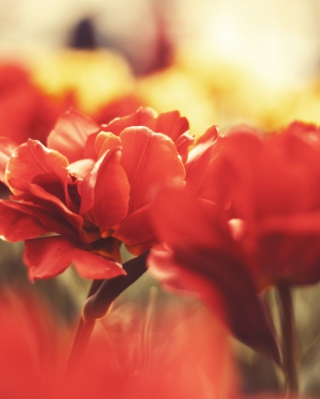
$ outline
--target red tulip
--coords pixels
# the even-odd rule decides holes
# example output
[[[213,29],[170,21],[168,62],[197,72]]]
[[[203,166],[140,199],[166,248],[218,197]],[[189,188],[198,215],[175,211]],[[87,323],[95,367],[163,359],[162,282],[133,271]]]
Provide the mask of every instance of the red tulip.
[[[184,153],[190,138],[185,130],[188,126],[186,120],[175,113],[156,115],[152,110],[140,110],[132,116],[113,121],[103,129],[91,120],[73,111],[62,116],[48,138],[48,148],[36,140],[30,140],[17,148],[8,162],[6,170],[6,182],[13,194],[10,201],[1,200],[0,205],[0,235],[11,241],[26,240],[24,259],[29,269],[30,279],[47,278],[59,274],[73,262],[81,275],[88,278],[101,279],[113,277],[125,273],[121,267],[119,249],[120,241],[125,243],[136,254],[142,253],[158,240],[149,217],[149,209],[157,191],[166,184],[182,184],[185,176],[185,169],[178,150]],[[140,115],[147,116],[146,126],[152,125],[157,132],[141,125]],[[132,118],[132,126],[127,125]]]
[[[200,184],[196,184],[196,179],[191,179],[190,190],[174,189],[163,192],[156,201],[153,210],[153,217],[158,235],[167,243],[153,249],[149,259],[149,266],[169,287],[194,293],[202,298],[214,309],[217,291],[224,304],[227,322],[235,335],[250,346],[263,350],[279,360],[277,346],[257,294],[268,286],[280,283],[299,284],[314,283],[320,280],[320,192],[319,188],[320,168],[320,139],[319,130],[314,126],[301,123],[295,123],[276,134],[264,135],[254,129],[243,127],[234,128],[224,137],[219,137],[210,153],[210,159],[205,168]]]
[[[155,203],[153,209],[154,222],[159,235],[166,242],[152,248],[148,261],[148,265],[152,273],[168,288],[193,294],[204,300],[215,314],[218,314],[225,324],[229,326],[235,336],[248,345],[269,355],[276,361],[280,362],[277,344],[250,274],[246,267],[246,255],[239,244],[234,238],[231,227],[226,218],[219,208],[210,203],[195,197],[194,193],[181,189],[174,188],[163,191]]]
[[[297,284],[316,283],[320,278],[320,193],[319,187],[320,169],[320,139],[319,130],[314,126],[296,122],[280,132],[264,136],[248,129],[234,128],[229,135],[221,139],[221,148],[211,166],[211,174],[207,177],[215,182],[217,201],[228,207],[229,217],[237,220],[241,225],[241,232],[238,238],[248,258],[247,266],[253,276],[258,289],[282,282]]]

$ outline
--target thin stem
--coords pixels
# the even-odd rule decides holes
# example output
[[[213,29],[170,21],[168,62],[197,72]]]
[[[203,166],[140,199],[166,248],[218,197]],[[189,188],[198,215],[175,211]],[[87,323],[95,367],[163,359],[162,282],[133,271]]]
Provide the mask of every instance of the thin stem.
[[[93,329],[95,325],[95,320],[86,321],[81,317],[69,356],[65,376],[67,377],[71,376],[72,372],[76,367],[80,367],[88,345]],[[93,280],[92,284],[88,293],[87,298],[93,295],[99,288],[104,280]]]
[[[285,377],[285,387],[287,393],[298,393],[299,386],[298,384],[297,361],[296,332],[292,300],[290,288],[289,284],[285,283],[278,283],[277,289],[279,301],[282,341],[283,369]]]
[[[94,320],[104,317],[109,311],[113,302],[117,297],[146,272],[146,260],[149,252],[143,254],[124,263],[123,267],[127,274],[126,276],[119,276],[108,280],[104,280],[95,293],[89,296],[83,307],[82,318],[87,321]]]
[[[68,374],[77,367],[80,367],[84,356],[93,330],[95,325],[95,321],[86,322],[81,317],[78,327],[68,360],[67,370],[67,374]]]
[[[95,280],[93,281],[86,300],[73,344],[70,353],[65,374],[66,378],[72,376],[73,371],[81,366],[89,341],[97,319],[105,316],[111,308],[113,302],[121,293],[138,279],[146,270],[146,260],[148,253],[147,252],[127,262],[123,266],[127,274],[126,276],[121,276],[106,280]]]

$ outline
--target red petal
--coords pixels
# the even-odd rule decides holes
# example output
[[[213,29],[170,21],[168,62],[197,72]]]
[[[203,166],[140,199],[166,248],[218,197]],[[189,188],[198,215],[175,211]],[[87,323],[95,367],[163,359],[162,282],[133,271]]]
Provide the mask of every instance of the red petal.
[[[204,135],[200,137],[195,146],[189,153],[188,158],[186,164],[186,179],[187,185],[192,191],[196,192],[202,184],[205,177],[208,166],[210,161],[212,149],[214,144],[217,139],[217,130],[216,126],[213,126],[207,130]]]
[[[28,184],[26,192],[18,196],[14,196],[11,198],[26,202],[26,204],[21,204],[15,203],[18,208],[20,205],[22,210],[24,206],[30,206],[29,210],[25,208],[27,213],[32,212],[33,215],[38,216],[42,223],[53,232],[69,236],[72,230],[72,237],[76,231],[80,232],[83,222],[82,217],[74,213],[61,201],[55,196],[50,194],[35,184]]]
[[[115,231],[112,236],[118,239],[126,244],[130,246],[142,245],[155,243],[158,239],[151,219],[150,210],[150,204],[149,204],[130,215],[120,223],[119,227]]]
[[[16,193],[25,188],[27,183],[35,183],[42,187],[49,192],[60,198],[64,198],[64,189],[67,173],[68,160],[64,156],[53,150],[49,150],[40,143],[40,142],[29,139],[25,144],[23,144],[16,149],[13,154],[7,165],[6,180],[14,193]]]
[[[14,242],[37,237],[43,234],[50,233],[50,230],[49,230],[41,224],[40,220],[33,216],[25,213],[21,210],[11,207],[16,204],[9,201],[0,201],[0,235],[4,238],[10,241]]]
[[[151,129],[156,132],[166,134],[175,142],[178,138],[189,130],[189,125],[188,121],[185,117],[181,117],[179,111],[172,111],[164,113],[158,115],[156,126],[155,129]],[[192,135],[187,138],[193,141]]]
[[[100,132],[97,137],[96,140],[95,147],[99,158],[108,150],[121,146],[121,142],[119,138],[115,135],[112,133],[104,132]]]
[[[128,127],[139,126],[144,126],[149,128],[153,130],[155,122],[154,122],[157,117],[157,113],[150,108],[139,108],[134,114],[124,117],[115,119],[103,127],[105,131],[109,131],[118,136],[124,129]]]
[[[126,128],[120,135],[122,146],[122,157],[121,162],[127,174],[131,188],[130,197],[129,214],[132,213],[151,202],[160,188],[168,184],[172,184],[176,182],[182,182],[185,176],[185,170],[178,153],[172,141],[162,134],[152,132],[150,129],[142,127]]]
[[[70,241],[61,237],[48,237],[30,240],[26,240],[25,244],[24,261],[29,268],[29,278],[33,281],[36,279],[46,279],[57,275],[61,273],[74,262],[75,267],[81,276],[85,278],[96,279],[106,279],[125,274],[120,264],[109,259],[83,249],[78,247],[77,245]]]
[[[89,158],[85,159],[79,160],[69,165],[67,169],[69,170],[72,175],[82,179],[86,178],[89,174],[93,167],[95,163],[93,159],[87,159]]]
[[[189,133],[189,123],[185,117],[181,117],[178,111],[174,111],[163,113],[158,115],[156,112],[149,108],[140,108],[133,114],[123,118],[117,118],[104,127],[105,130],[113,133],[118,136],[119,136],[124,129],[128,127],[141,126],[147,127],[154,132],[164,134],[171,138],[175,144],[177,149],[184,161],[186,160],[188,147],[193,143],[194,139]]]
[[[15,149],[18,145],[16,142],[6,137],[0,137],[0,181],[5,184],[5,173],[7,164],[9,160]]]
[[[80,212],[83,214],[91,209],[96,222],[99,226],[101,234],[114,226],[124,219],[128,211],[129,195],[130,188],[126,174],[120,162],[121,152],[116,148],[107,152],[95,165],[87,179],[84,180],[81,186],[81,207]]]
[[[189,146],[193,144],[194,142],[194,138],[188,133],[184,133],[183,135],[179,136],[179,138],[174,142],[177,149],[177,150],[181,156],[183,163],[185,164],[187,160],[188,156]]]
[[[47,143],[49,148],[56,150],[67,157],[70,163],[74,162],[82,158],[85,150],[85,146],[89,135],[100,130],[100,126],[96,124],[93,120],[73,110],[71,110],[60,117],[53,130],[48,137]]]

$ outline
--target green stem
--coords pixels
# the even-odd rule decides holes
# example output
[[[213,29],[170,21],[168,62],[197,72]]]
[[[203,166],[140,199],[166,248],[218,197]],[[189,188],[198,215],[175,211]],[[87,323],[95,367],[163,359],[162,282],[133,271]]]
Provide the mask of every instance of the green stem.
[[[127,274],[126,276],[120,276],[106,280],[95,280],[93,281],[86,300],[71,351],[69,357],[66,370],[66,377],[72,376],[74,370],[80,367],[84,357],[96,320],[106,315],[110,309],[114,300],[126,289],[138,279],[146,270],[146,261],[148,253],[147,252],[127,262],[123,266]]]
[[[89,321],[98,319],[104,317],[109,311],[113,302],[117,297],[146,272],[146,260],[149,252],[143,254],[124,263],[123,267],[127,274],[126,276],[120,276],[104,281],[99,287],[94,294],[88,297],[88,298],[84,305],[82,313],[82,317],[84,321]]]
[[[299,387],[298,381],[297,364],[296,332],[292,300],[289,283],[279,283],[277,286],[277,291],[279,300],[280,316],[281,326],[282,344],[283,366],[283,370],[285,378],[285,387],[287,393],[298,393]]]
[[[66,376],[72,375],[72,371],[80,367],[84,356],[93,330],[95,325],[95,320],[86,321],[81,317],[69,356],[66,371]],[[99,288],[104,280],[94,280],[90,288],[87,298],[91,297]]]

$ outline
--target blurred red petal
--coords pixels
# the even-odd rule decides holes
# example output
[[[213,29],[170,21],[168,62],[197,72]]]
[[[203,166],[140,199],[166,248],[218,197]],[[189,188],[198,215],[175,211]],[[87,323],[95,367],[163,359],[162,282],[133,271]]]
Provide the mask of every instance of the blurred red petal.
[[[178,276],[187,291],[197,292],[214,310],[216,305],[212,303],[212,296],[208,287],[209,281],[213,291],[217,290],[222,297],[230,328],[237,337],[248,345],[269,354],[275,361],[279,362],[279,354],[277,345],[272,331],[267,320],[264,310],[256,291],[254,283],[247,269],[242,255],[232,237],[227,222],[217,209],[209,213],[203,209],[202,203],[197,200],[185,190],[171,190],[163,190],[155,204],[153,215],[157,230],[173,252],[177,267]],[[151,268],[157,260],[151,256]],[[203,284],[199,284],[199,279],[203,279]],[[166,267],[163,261],[161,266]],[[202,290],[202,286],[207,289]]]

